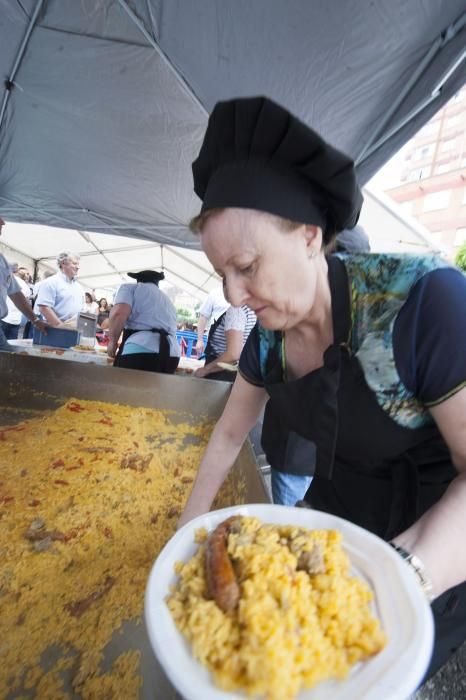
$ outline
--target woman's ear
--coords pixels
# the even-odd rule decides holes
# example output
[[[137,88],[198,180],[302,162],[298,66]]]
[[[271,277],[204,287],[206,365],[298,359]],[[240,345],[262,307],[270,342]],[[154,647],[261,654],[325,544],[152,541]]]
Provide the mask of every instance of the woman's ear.
[[[319,227],[314,225],[306,224],[304,227],[304,232],[306,248],[308,252],[309,257],[314,257],[321,251],[322,247],[322,229]]]

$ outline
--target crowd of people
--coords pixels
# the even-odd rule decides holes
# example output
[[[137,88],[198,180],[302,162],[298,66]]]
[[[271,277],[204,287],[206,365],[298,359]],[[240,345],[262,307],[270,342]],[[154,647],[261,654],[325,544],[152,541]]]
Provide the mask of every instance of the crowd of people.
[[[270,99],[257,97],[218,103],[212,112],[200,153],[193,165],[194,189],[202,203],[201,212],[190,224],[210,262],[223,281],[223,288],[210,295],[200,312],[196,352],[205,354],[205,363],[196,376],[234,381],[226,406],[212,433],[179,526],[208,510],[251,429],[263,413],[262,444],[272,469],[272,488],[275,502],[304,505],[345,518],[389,541],[414,572],[433,609],[436,627],[435,647],[429,674],[434,673],[466,638],[466,552],[461,539],[466,526],[466,276],[435,256],[368,254],[367,238],[355,228],[363,201],[352,159],[326,143],[317,133]],[[37,328],[67,326],[86,303],[109,333],[108,352],[118,367],[174,373],[180,357],[175,307],[158,286],[164,274],[149,269],[131,274],[136,283],[121,285],[112,306],[85,295],[76,278],[80,260],[66,253],[58,258],[58,272],[40,283],[33,311],[19,280],[29,284],[0,257],[1,311],[3,322],[0,344],[14,324],[7,315],[6,296]],[[211,321],[206,347],[203,333]]]
[[[76,328],[80,312],[89,313],[96,317],[96,325],[101,341],[106,342],[105,333],[109,326],[109,318],[113,306],[104,298],[96,299],[94,291],[85,291],[77,279],[79,268],[79,256],[64,251],[57,256],[57,273],[50,270],[43,271],[42,278],[38,276],[34,279],[32,273],[27,268],[16,263],[9,263],[2,254],[0,258],[1,273],[0,280],[0,350],[10,351],[14,349],[8,341],[32,338],[34,326],[46,334],[48,328]],[[0,217],[0,235],[5,222]]]

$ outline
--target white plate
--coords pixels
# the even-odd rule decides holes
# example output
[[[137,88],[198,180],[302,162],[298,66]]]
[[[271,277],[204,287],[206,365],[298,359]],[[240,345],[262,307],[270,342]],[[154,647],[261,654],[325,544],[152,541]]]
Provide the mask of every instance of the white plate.
[[[256,517],[265,523],[278,524],[293,524],[307,528],[324,529],[337,529],[343,534],[343,543],[352,563],[354,573],[367,580],[375,593],[375,611],[388,638],[388,643],[382,652],[366,662],[358,664],[344,681],[328,681],[298,693],[297,700],[406,700],[417,687],[427,669],[432,651],[434,631],[431,609],[412,571],[395,551],[378,537],[347,521],[319,511],[274,505],[260,504],[237,506],[215,511],[199,517],[188,523],[174,535],[161,552],[150,573],[145,596],[145,615],[149,636],[154,652],[172,683],[186,700],[244,700],[245,694],[223,692],[213,684],[210,674],[191,654],[190,647],[176,627],[165,602],[170,586],[178,580],[173,568],[175,561],[188,561],[198,548],[194,541],[194,531],[202,526],[210,531],[230,515],[237,514]]]

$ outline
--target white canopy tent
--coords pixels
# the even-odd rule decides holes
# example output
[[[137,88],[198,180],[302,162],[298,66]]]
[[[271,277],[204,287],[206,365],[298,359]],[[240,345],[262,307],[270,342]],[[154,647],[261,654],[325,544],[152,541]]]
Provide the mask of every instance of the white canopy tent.
[[[355,157],[362,184],[463,85],[466,73],[466,0],[326,0],[111,0],[0,0],[0,213],[6,220],[143,238],[165,244],[196,248],[198,244],[185,225],[200,207],[192,191],[190,164],[198,151],[210,111],[217,100],[239,96],[264,94],[287,106],[336,146]],[[116,258],[125,252],[109,253],[109,275]]]
[[[201,302],[212,289],[220,284],[220,280],[213,270],[205,255],[200,251],[185,249],[132,238],[107,234],[87,233],[70,229],[52,228],[40,225],[9,223],[3,230],[0,243],[8,260],[25,265],[33,272],[40,274],[47,270],[56,271],[56,257],[61,252],[66,251],[80,255],[79,281],[87,289],[114,289],[124,282],[133,281],[126,276],[126,272],[147,269],[163,270],[167,281],[183,290]]]
[[[80,281],[86,289],[113,290],[123,282],[134,281],[126,276],[126,272],[147,269],[165,270],[166,282],[184,291],[196,300],[202,302],[209,291],[221,283],[203,252],[127,237],[98,233],[90,233],[30,224],[8,223],[3,232],[0,242],[8,261],[21,263],[39,274],[46,270],[56,270],[55,259],[60,252],[67,251],[80,255]],[[436,250],[435,242],[430,240],[428,231],[417,222],[406,217],[401,207],[370,187],[365,187],[364,192],[364,204],[360,220],[371,240],[371,246],[374,251],[401,251],[418,252]]]

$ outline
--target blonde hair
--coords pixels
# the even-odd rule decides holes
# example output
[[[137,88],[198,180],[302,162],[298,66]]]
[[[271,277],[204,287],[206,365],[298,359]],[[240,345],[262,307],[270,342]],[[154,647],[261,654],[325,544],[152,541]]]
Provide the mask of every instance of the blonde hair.
[[[255,210],[259,214],[269,219],[281,232],[286,233],[290,232],[306,224],[303,222],[296,221],[263,211]],[[203,227],[209,218],[225,211],[227,208],[215,208],[201,212],[190,221],[189,228],[193,234],[201,234]],[[334,236],[331,237],[329,241],[324,242],[324,234],[322,231],[322,251],[327,254],[333,250],[334,246]]]
[[[280,231],[285,232],[289,232],[305,224],[302,222],[293,221],[271,213],[255,210],[259,214],[273,222]],[[224,212],[227,208],[213,208],[199,214],[190,221],[189,227],[192,233],[197,234],[202,233],[202,228],[210,217]]]

